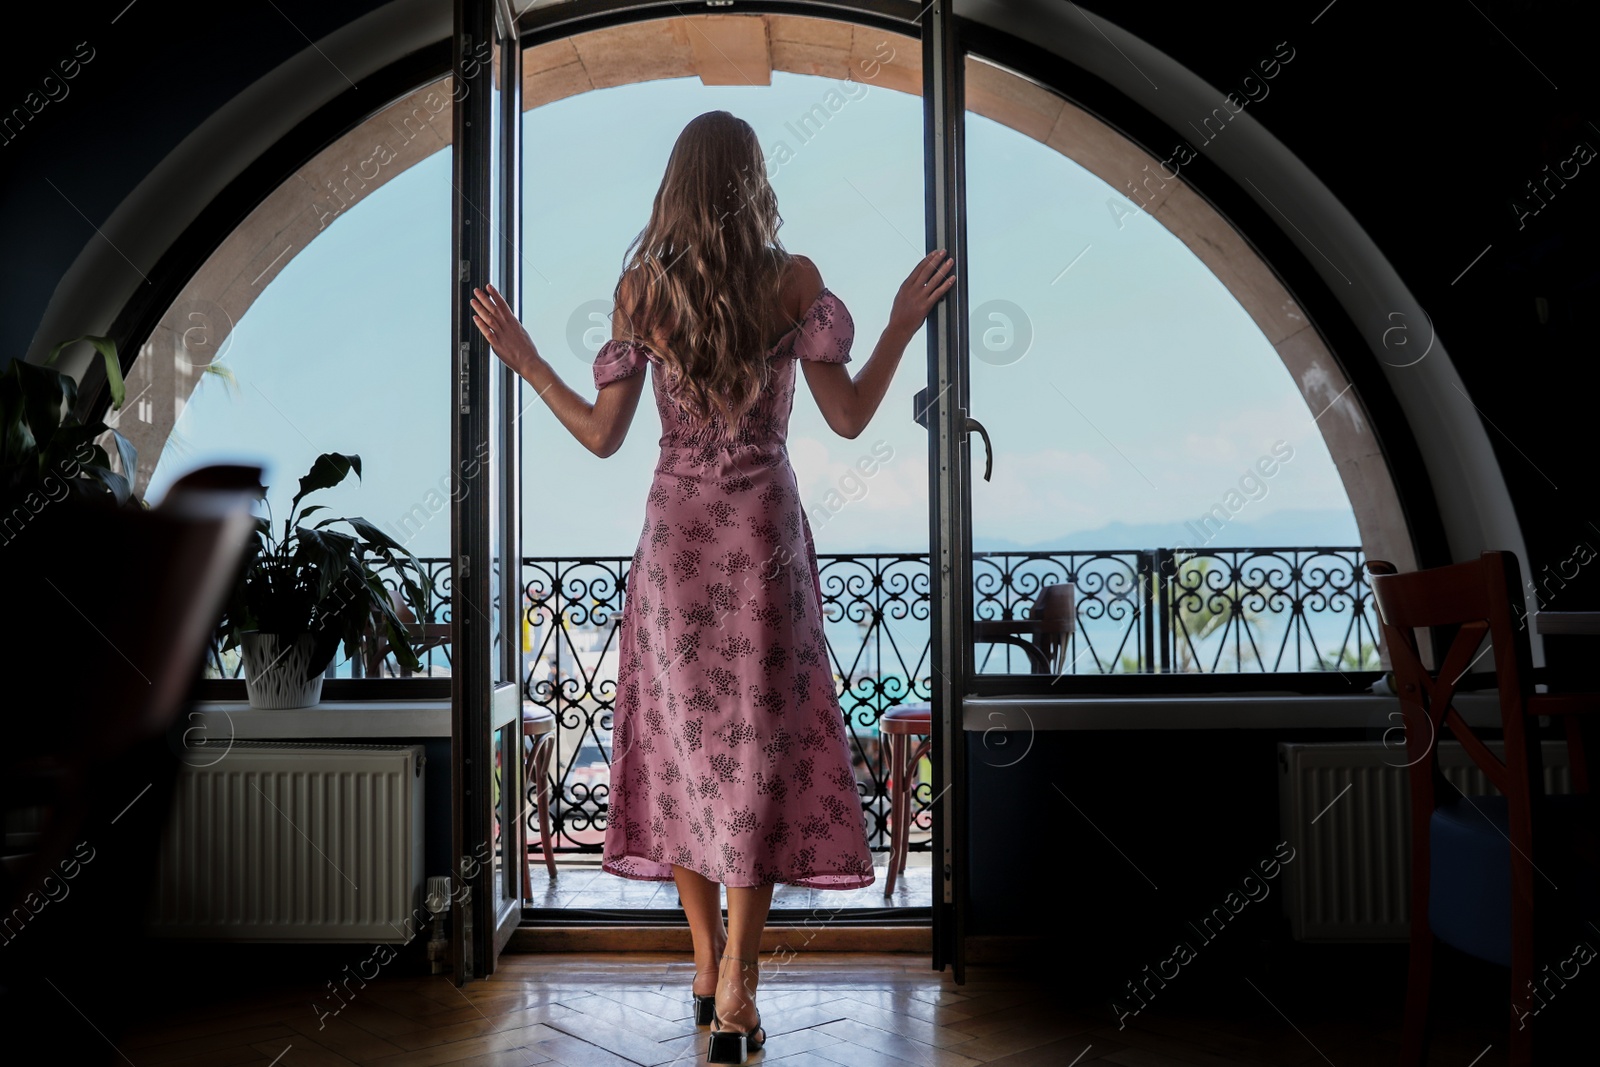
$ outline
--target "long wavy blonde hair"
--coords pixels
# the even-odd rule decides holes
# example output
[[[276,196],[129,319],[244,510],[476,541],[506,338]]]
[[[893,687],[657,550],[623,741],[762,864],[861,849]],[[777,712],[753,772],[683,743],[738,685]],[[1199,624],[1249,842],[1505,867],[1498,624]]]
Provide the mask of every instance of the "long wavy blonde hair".
[[[782,222],[754,128],[727,111],[705,112],[689,122],[676,139],[647,224],[629,246],[613,301],[635,339],[656,353],[666,374],[664,385],[701,428],[722,421],[731,437],[743,415],[754,406],[769,377],[765,330],[779,301],[784,269],[790,257],[777,236]]]

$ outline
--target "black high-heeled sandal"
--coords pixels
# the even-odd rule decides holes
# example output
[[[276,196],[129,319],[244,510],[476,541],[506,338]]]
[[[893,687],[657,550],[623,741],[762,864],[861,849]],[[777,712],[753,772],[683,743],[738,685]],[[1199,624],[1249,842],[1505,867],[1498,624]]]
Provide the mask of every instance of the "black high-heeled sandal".
[[[721,1030],[719,1018],[714,1019],[707,1050],[707,1063],[738,1065],[747,1063],[749,1056],[763,1048],[765,1037],[758,1010],[756,1024],[751,1031]]]
[[[760,1050],[764,1045],[766,1036],[758,1009],[755,1025],[747,1031],[722,1030],[720,1017],[713,1011],[712,1029],[707,1048],[707,1063],[741,1065],[747,1062],[750,1054]],[[751,966],[758,962],[724,955],[723,959],[733,959],[745,966]]]
[[[694,1011],[694,1021],[696,1026],[710,1026],[715,1017],[715,994],[701,995],[693,991],[693,984],[691,981],[691,995]],[[695,977],[699,977],[697,971]]]
[[[702,995],[692,993],[694,1008],[695,1026],[710,1026],[715,1017],[715,995]]]

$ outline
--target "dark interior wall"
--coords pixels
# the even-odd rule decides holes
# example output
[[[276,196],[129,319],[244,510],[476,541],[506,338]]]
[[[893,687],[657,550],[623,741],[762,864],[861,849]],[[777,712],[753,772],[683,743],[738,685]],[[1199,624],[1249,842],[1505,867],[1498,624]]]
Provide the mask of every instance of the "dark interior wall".
[[[1184,924],[1201,921],[1249,876],[1280,872],[1306,842],[1286,842],[1279,825],[1277,745],[1281,742],[1360,742],[1380,739],[1373,730],[1286,730],[1096,731],[1044,730],[999,738],[968,732],[971,934],[1040,937],[1046,949],[1093,961],[1099,969],[1132,973],[1170,953],[1175,939],[1198,936]],[[1282,877],[1276,877],[1250,889],[1260,897],[1207,946],[1245,951],[1258,939],[1281,936],[1284,926]]]
[[[347,0],[334,4],[279,0],[274,4],[162,4],[108,0],[96,3],[30,9],[26,26],[16,21],[7,27],[0,56],[0,131],[0,365],[26,352],[61,278],[102,223],[150,171],[190,133],[231,98],[319,38],[384,4],[384,0]],[[147,272],[153,264],[135,261],[131,269]]]
[[[1502,464],[1529,545],[1525,569],[1551,608],[1595,608],[1600,592],[1600,509],[1593,507],[1590,451],[1579,434],[1593,406],[1586,383],[1595,341],[1579,334],[1596,292],[1595,242],[1600,181],[1580,142],[1600,153],[1592,46],[1580,4],[1485,1],[1476,4],[1402,5],[1350,0],[1299,10],[1253,0],[1221,9],[1203,5],[1093,4],[1082,15],[1113,21],[1177,58],[1215,86],[1233,88],[1283,41],[1295,50],[1292,71],[1250,110],[1339,196],[1396,266],[1448,347]],[[112,0],[30,12],[31,24],[8,26],[0,69],[0,114],[12,121],[0,134],[0,365],[27,350],[67,268],[116,206],[190,131],[246,86],[336,29],[386,5],[383,0],[348,0],[335,5],[283,0],[274,5],[170,5]],[[1411,324],[1409,340],[1422,343],[1428,324]],[[1552,662],[1576,652],[1550,641]]]

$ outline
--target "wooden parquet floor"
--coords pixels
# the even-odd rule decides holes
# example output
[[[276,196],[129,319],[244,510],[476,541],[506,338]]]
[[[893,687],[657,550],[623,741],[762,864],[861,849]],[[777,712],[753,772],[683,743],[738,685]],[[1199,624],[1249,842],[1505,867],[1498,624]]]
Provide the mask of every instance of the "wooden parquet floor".
[[[705,1062],[705,1032],[694,1027],[687,1002],[692,966],[681,953],[507,954],[494,977],[458,989],[448,977],[377,977],[364,987],[353,984],[341,1011],[322,1016],[311,1005],[320,990],[324,1010],[335,1005],[322,980],[292,981],[198,1004],[177,1002],[121,1035],[117,1059],[134,1067],[269,1064],[279,1067],[438,1067],[520,1067],[691,1067]],[[765,960],[758,1000],[770,1038],[752,1063],[793,1067],[1077,1067],[1115,1064],[1124,1067],[1215,1067],[1219,1065],[1388,1064],[1396,1063],[1398,1018],[1360,1019],[1334,1006],[1290,1021],[1264,991],[1241,987],[1236,1011],[1145,1013],[1119,1030],[1101,998],[1066,1000],[1062,994],[1000,968],[970,966],[967,983],[957,988],[949,974],[931,971],[924,956],[808,952],[783,963]],[[1491,1025],[1488,1050],[1481,1031],[1437,1044],[1432,1062],[1478,1067],[1504,1062]]]
[[[620,909],[677,912],[681,908],[676,887],[672,882],[651,882],[625,879],[601,873],[597,864],[579,864],[560,859],[558,879],[549,878],[541,861],[533,864],[528,908],[565,910],[592,909]],[[912,853],[910,865],[897,880],[894,895],[886,898],[883,892],[887,874],[887,853],[875,853],[876,877],[873,884],[858,890],[828,890],[781,884],[776,887],[772,903],[773,910],[803,912],[817,907],[831,912],[837,909],[903,907],[929,907],[932,900],[932,870],[927,852]]]

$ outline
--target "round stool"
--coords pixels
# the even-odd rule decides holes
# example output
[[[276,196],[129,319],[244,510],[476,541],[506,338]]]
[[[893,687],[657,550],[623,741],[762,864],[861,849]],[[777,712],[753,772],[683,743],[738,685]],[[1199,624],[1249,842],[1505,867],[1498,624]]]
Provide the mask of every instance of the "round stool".
[[[890,852],[884,896],[891,896],[898,875],[903,874],[909,849],[912,795],[912,778],[917,763],[931,751],[931,704],[900,704],[885,711],[879,721],[879,730],[887,745],[889,769],[890,801]],[[913,746],[913,738],[921,739]]]
[[[553,713],[539,706],[523,706],[522,734],[524,741],[524,781],[536,784],[541,847],[550,878],[555,880],[556,868],[553,857],[550,818],[550,803],[551,797],[549,773],[556,734],[556,719]],[[531,896],[531,880],[526,855],[521,865],[522,898],[527,899]]]

